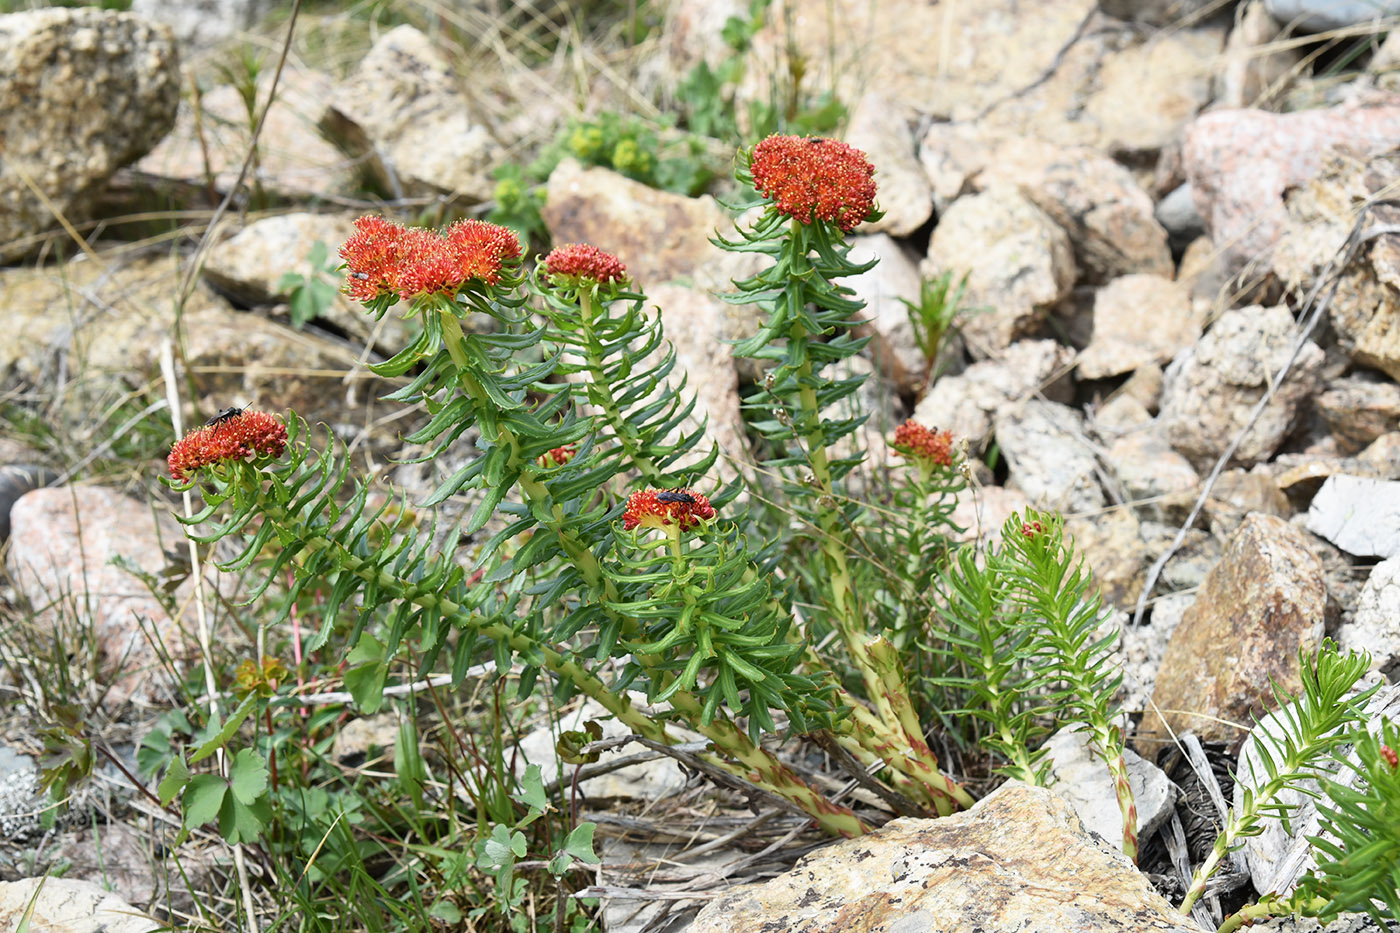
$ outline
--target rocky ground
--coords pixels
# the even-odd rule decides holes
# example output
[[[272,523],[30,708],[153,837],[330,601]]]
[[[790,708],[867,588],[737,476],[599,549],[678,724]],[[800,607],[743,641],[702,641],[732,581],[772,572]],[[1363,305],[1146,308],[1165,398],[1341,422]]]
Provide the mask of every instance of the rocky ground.
[[[962,522],[986,535],[1025,504],[1062,510],[1122,630],[1125,707],[1136,746],[1145,875],[1113,851],[1113,797],[1072,736],[1058,736],[1059,795],[1007,786],[965,814],[933,824],[901,819],[876,836],[817,851],[800,864],[696,857],[664,885],[616,869],[597,878],[608,929],[679,928],[705,905],[690,930],[1188,930],[1297,875],[1293,835],[1255,839],[1192,919],[1170,908],[1187,866],[1209,843],[1251,720],[1273,706],[1271,683],[1298,690],[1298,656],[1327,638],[1371,654],[1377,715],[1397,716],[1400,628],[1400,44],[1375,5],[1288,0],[982,0],[974,4],[798,0],[754,36],[738,101],[761,100],[790,43],[809,51],[810,80],[848,104],[844,137],[875,163],[884,218],[856,229],[856,251],[881,263],[851,285],[867,303],[872,424],[915,420],[956,432],[987,465]],[[165,379],[176,377],[184,424],[232,403],[326,422],[370,476],[423,495],[435,484],[420,467],[401,466],[403,424],[364,362],[389,356],[410,337],[397,320],[378,324],[338,297],[308,326],[294,328],[285,273],[307,270],[319,242],[334,250],[380,190],[404,217],[488,209],[498,165],[526,160],[576,111],[667,102],[679,75],[724,55],[719,28],[746,3],[680,0],[654,5],[664,25],[624,61],[585,56],[508,69],[458,57],[413,24],[362,33],[354,57],[313,68],[305,49],[243,81],[208,82],[194,103],[182,68],[203,68],[249,23],[177,16],[181,4],[152,1],[130,14],[60,8],[0,16],[0,321],[6,431],[0,437],[0,539],[5,541],[0,683],[0,927],[25,908],[46,868],[67,861],[67,874],[44,885],[38,914],[55,929],[152,930],[125,905],[171,904],[171,881],[157,869],[173,830],[110,761],[57,827],[39,823],[34,705],[49,681],[42,664],[72,665],[85,706],[129,763],[148,721],[175,699],[178,663],[195,655],[190,619],[111,558],[139,567],[185,607],[194,583],[166,494],[152,484],[171,433]],[[554,242],[592,242],[619,255],[658,310],[733,472],[750,460],[739,395],[758,375],[737,367],[726,342],[754,333],[755,322],[714,296],[746,268],[709,242],[735,222],[716,198],[660,191],[606,168],[564,159],[546,180],[542,218]],[[917,300],[922,278],[965,272],[971,316],[933,384],[901,299]],[[686,788],[686,776],[666,761],[601,790],[598,799],[655,801]],[[684,859],[680,838],[642,844],[618,830],[604,848],[609,865]],[[265,96],[278,81],[252,164],[245,92]],[[240,179],[259,194],[214,219],[209,212]],[[163,226],[131,218],[155,198],[182,211]],[[207,838],[185,861],[212,871],[222,854]],[[59,643],[86,632],[46,661],[24,646]],[[759,875],[773,880],[734,892],[725,884]]]

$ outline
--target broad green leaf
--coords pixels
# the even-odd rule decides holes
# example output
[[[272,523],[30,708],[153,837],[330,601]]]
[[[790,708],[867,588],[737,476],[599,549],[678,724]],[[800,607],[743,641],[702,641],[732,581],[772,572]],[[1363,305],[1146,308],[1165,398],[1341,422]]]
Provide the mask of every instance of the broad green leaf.
[[[190,778],[190,773],[183,757],[178,756],[171,761],[164,778],[158,785],[157,792],[162,806],[166,806],[184,789]]]
[[[243,805],[250,805],[267,789],[269,772],[264,759],[254,749],[243,749],[237,753],[231,765],[230,786],[234,797]]]
[[[534,810],[543,812],[549,809],[548,799],[543,788],[541,767],[536,764],[529,764],[522,779],[522,792],[512,796],[515,800]]]
[[[598,864],[601,860],[595,853],[593,847],[593,841],[596,824],[589,822],[584,822],[575,827],[566,838],[563,851],[585,864]]]
[[[186,828],[194,829],[212,820],[218,815],[229,786],[222,776],[215,774],[202,774],[194,777],[189,781],[182,796]]]

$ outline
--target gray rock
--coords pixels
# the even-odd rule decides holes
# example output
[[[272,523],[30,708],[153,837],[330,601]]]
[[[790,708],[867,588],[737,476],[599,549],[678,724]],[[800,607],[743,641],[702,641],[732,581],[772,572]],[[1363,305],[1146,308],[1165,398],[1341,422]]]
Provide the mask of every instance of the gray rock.
[[[1368,652],[1372,657],[1372,670],[1391,671],[1400,660],[1400,557],[1393,557],[1376,565],[1371,571],[1364,585],[1351,620],[1340,627],[1336,636],[1339,646],[1347,650]]]
[[[939,379],[916,407],[913,418],[928,427],[951,430],[957,438],[966,438],[973,449],[980,449],[991,433],[993,416],[1007,404],[1040,392],[1052,399],[1069,401],[1072,388],[1061,376],[1068,371],[1074,353],[1070,349],[1050,340],[1016,342],[993,358],[972,364],[963,373]]]
[[[1101,756],[1091,750],[1087,733],[1078,727],[1059,730],[1044,743],[1053,762],[1051,790],[1071,804],[1086,829],[1100,836],[1111,845],[1120,844],[1122,837],[1122,819],[1112,779]],[[1176,797],[1176,787],[1163,771],[1130,750],[1125,750],[1124,757],[1137,810],[1137,830],[1139,839],[1147,839],[1171,815]]]
[[[1189,462],[1172,448],[1158,431],[1149,426],[1115,439],[1104,453],[1104,460],[1113,476],[1117,479],[1129,501],[1150,516],[1160,516],[1163,510],[1162,503],[1148,500],[1177,497],[1195,490],[1201,478]]]
[[[88,219],[111,173],[143,156],[174,124],[181,83],[177,54],[169,31],[136,15],[92,9],[52,8],[0,16],[0,140],[4,140],[5,169],[0,174],[0,261],[8,262],[36,249],[41,234],[58,226],[55,211],[74,224]]]
[[[1100,508],[1106,499],[1096,477],[1097,464],[1093,451],[1084,433],[1084,417],[1068,406],[1031,398],[1019,406],[1007,410],[997,416],[995,426],[997,442],[1010,468],[1010,485],[1025,493],[1035,505],[1067,512],[1083,512]]]
[[[739,887],[711,902],[697,917],[690,933],[754,933],[777,930],[806,931],[864,930],[891,933],[969,933],[988,930],[1016,930],[1022,933],[1200,933],[1192,920],[1177,913],[1118,849],[1085,830],[1070,805],[1046,789],[1008,783],[965,813],[930,820],[898,818],[874,833],[832,845],[803,859],[791,870],[767,882]]]
[[[1068,295],[1077,273],[1069,238],[1050,216],[1012,187],[1000,187],[959,199],[940,217],[920,272],[930,278],[950,269],[957,278],[968,271],[967,305],[991,309],[970,318],[963,331],[974,357],[985,359],[1036,328],[1052,307]]]
[[[40,815],[46,804],[40,786],[40,770],[32,757],[16,752],[6,745],[0,743],[0,835],[12,842],[23,842],[40,827]]]
[[[1255,888],[1260,891],[1287,891],[1304,872],[1317,865],[1307,837],[1319,835],[1318,807],[1312,795],[1320,792],[1316,781],[1304,781],[1301,790],[1286,790],[1275,799],[1295,809],[1290,818],[1292,834],[1285,832],[1281,820],[1265,819],[1263,833],[1245,840],[1243,850]],[[1286,728],[1286,719],[1277,711],[1261,718],[1240,749],[1233,805],[1236,809],[1242,805],[1244,788],[1257,788],[1267,776],[1262,759],[1255,746],[1260,743],[1267,744],[1276,762],[1280,755],[1280,738]],[[1382,686],[1366,705],[1365,718],[1372,732],[1378,732],[1383,719],[1400,717],[1400,685]],[[1354,785],[1357,776],[1349,769],[1342,769],[1333,779],[1345,785]],[[1361,687],[1381,679],[1373,674]]]
[[[1194,592],[1162,594],[1152,601],[1149,623],[1139,626],[1125,625],[1122,630],[1119,649],[1124,660],[1124,686],[1121,701],[1123,711],[1132,713],[1145,710],[1154,687],[1156,677],[1172,634],[1195,598]]]
[[[208,48],[252,30],[259,20],[275,8],[276,0],[132,0],[130,11],[169,26],[182,46]]]
[[[54,877],[25,878],[12,883],[0,882],[0,929],[18,930],[22,919],[28,919],[28,929],[34,933],[139,933],[154,933],[167,927],[142,914],[126,901],[93,882]]]
[[[1400,553],[1400,482],[1337,474],[1328,477],[1308,508],[1307,529],[1353,555],[1389,558]]]
[[[685,786],[687,779],[676,760],[666,757],[659,757],[579,782],[579,789],[596,804],[599,800],[643,800],[652,802],[677,792]],[[530,763],[540,765],[546,781],[556,774],[561,767],[556,746],[557,732],[545,725],[525,735],[517,744],[521,755],[517,760],[517,771],[521,774]],[[615,719],[596,701],[588,700],[575,710],[563,716],[558,723],[558,731],[581,731],[589,721],[596,721],[602,729],[603,739],[628,734],[629,730]],[[620,746],[603,754],[608,756],[627,755],[645,750],[635,744]],[[574,766],[563,763],[564,774],[570,774]],[[636,702],[643,703],[646,699],[639,694],[635,696]]]
[[[1196,208],[1190,183],[1183,183],[1176,188],[1158,202],[1154,211],[1154,215],[1159,223],[1173,236],[1185,240],[1193,240],[1204,231],[1204,222]]]
[[[1307,32],[1323,32],[1363,24],[1372,23],[1400,13],[1400,3],[1395,0],[1263,0],[1268,11],[1279,23]]]
[[[1257,402],[1263,397],[1270,382],[1290,357],[1296,334],[1295,322],[1287,306],[1249,307],[1224,313],[1197,344],[1177,357],[1165,372],[1160,416],[1169,442],[1199,469],[1210,468],[1243,428]],[[1286,378],[1235,451],[1232,464],[1248,466],[1266,459],[1276,450],[1292,427],[1300,403],[1315,394],[1324,355],[1321,349],[1308,340],[1292,365]]]

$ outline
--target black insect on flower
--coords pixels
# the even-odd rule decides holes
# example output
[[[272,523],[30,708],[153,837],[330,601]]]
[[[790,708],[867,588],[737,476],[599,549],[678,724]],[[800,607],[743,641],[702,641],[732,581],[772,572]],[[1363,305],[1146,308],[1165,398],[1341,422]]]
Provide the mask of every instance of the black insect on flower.
[[[229,407],[219,412],[204,423],[206,427],[224,423],[239,417],[244,413],[244,409],[240,407]]]
[[[682,503],[686,505],[695,505],[697,500],[692,494],[675,489],[673,490],[665,490],[657,492],[655,497],[657,502],[664,503]]]

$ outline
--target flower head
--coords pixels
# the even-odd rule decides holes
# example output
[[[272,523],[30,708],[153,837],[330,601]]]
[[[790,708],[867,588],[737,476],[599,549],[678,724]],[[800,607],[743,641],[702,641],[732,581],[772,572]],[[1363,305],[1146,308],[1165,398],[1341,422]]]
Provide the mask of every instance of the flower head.
[[[1044,534],[1045,530],[1044,526],[1040,521],[1023,522],[1021,532],[1024,537],[1030,540],[1034,540],[1039,535]]]
[[[544,258],[544,269],[555,284],[566,287],[574,287],[590,283],[623,285],[629,280],[625,267],[616,256],[586,244],[567,244],[555,248]]]
[[[286,427],[267,413],[253,411],[243,411],[235,416],[195,429],[174,444],[167,460],[171,477],[182,483],[202,467],[221,463],[280,457],[285,449],[287,441]]]
[[[910,459],[922,461],[930,465],[949,466],[953,461],[953,436],[950,431],[930,430],[912,420],[908,420],[896,429],[892,445],[898,453]]]
[[[538,457],[537,462],[540,467],[547,468],[564,465],[571,461],[578,452],[576,445],[566,445],[551,449]]]
[[[423,228],[406,228],[375,216],[366,216],[355,220],[356,232],[341,247],[340,254],[347,264],[346,294],[365,303],[371,302],[383,295],[394,294],[405,300],[429,294],[453,295],[468,282],[475,279],[492,286],[498,283],[505,264],[519,259],[522,250],[515,234],[507,228],[473,219],[454,224],[445,235]]]
[[[630,530],[638,528],[664,528],[674,524],[684,531],[696,527],[700,522],[714,519],[717,513],[706,496],[687,488],[678,488],[670,490],[645,489],[632,493],[628,501],[623,520],[624,529]]]
[[[873,179],[874,169],[863,152],[842,142],[828,138],[773,135],[758,143],[753,150],[750,167],[755,187],[776,205],[777,211],[805,224],[820,220],[834,223],[844,231],[849,231],[865,220],[874,208],[876,186]]]
[[[1400,754],[1397,754],[1396,750],[1387,745],[1380,745],[1380,752],[1381,755],[1392,770],[1400,769]]]

